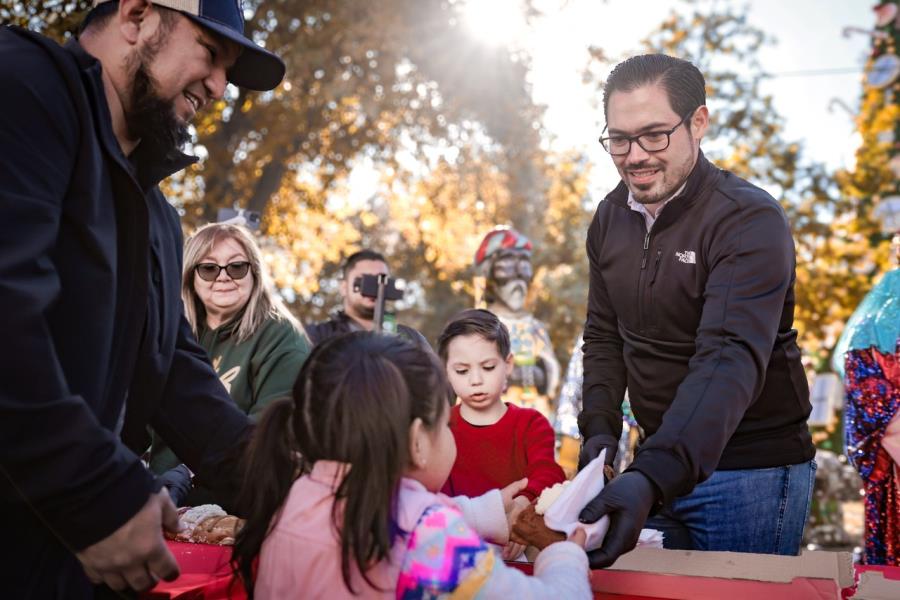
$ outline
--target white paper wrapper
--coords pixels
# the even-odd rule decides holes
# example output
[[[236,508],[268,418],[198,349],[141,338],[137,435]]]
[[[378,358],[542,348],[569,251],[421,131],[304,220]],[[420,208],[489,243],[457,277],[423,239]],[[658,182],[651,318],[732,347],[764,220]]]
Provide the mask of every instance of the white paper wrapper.
[[[583,524],[577,520],[582,509],[601,492],[604,486],[603,470],[606,451],[605,449],[592,461],[567,485],[554,503],[549,507],[544,515],[545,524],[551,529],[563,532],[569,537],[578,527],[583,528],[586,534],[586,552],[600,547],[609,527],[609,516],[604,516],[593,524]],[[637,545],[662,548],[663,533],[655,530],[643,529]]]

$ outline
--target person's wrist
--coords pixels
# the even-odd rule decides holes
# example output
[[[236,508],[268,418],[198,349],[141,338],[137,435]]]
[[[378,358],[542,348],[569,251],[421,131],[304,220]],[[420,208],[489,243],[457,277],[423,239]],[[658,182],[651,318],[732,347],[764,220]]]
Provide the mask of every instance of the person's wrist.
[[[661,508],[662,502],[662,495],[661,491],[655,483],[643,472],[636,470],[631,470],[626,472],[633,477],[638,484],[636,485],[640,488],[638,496],[645,500],[645,505],[647,506],[649,514],[655,514]]]
[[[606,433],[599,433],[583,439],[581,449],[579,455],[579,469],[583,468],[590,462],[599,456],[605,448],[607,452],[604,460],[605,464],[610,465],[614,462],[618,447],[618,441],[613,435]]]

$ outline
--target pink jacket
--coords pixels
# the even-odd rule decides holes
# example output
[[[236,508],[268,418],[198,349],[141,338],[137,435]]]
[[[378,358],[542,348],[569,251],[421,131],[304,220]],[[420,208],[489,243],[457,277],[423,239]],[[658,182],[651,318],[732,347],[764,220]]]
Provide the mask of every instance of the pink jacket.
[[[318,598],[357,600],[361,598],[394,598],[408,540],[400,538],[392,550],[391,558],[376,565],[367,573],[382,591],[370,587],[355,567],[351,569],[353,586],[358,595],[353,596],[343,583],[341,571],[340,541],[331,518],[333,493],[346,466],[336,462],[320,461],[315,464],[311,473],[295,481],[276,524],[261,547],[259,567],[254,593],[259,600]],[[449,506],[458,509],[469,526],[483,538],[502,544],[508,541],[508,528],[499,491],[494,490],[476,499],[453,498],[431,493],[415,480],[402,479],[398,501],[398,525],[403,531],[413,532],[427,508],[437,505]],[[573,581],[580,597],[590,597],[587,560],[583,550],[573,543],[556,543],[542,552],[535,567],[536,576],[543,571],[557,579],[561,576]],[[496,569],[503,572],[500,577],[492,577],[494,591],[514,592],[524,586],[532,592],[519,596],[523,598],[550,597],[551,584],[527,577],[517,570],[504,566],[501,561]]]
[[[353,587],[358,592],[365,590],[365,595],[353,596],[343,583],[341,571],[340,540],[332,522],[333,491],[340,481],[343,464],[329,461],[320,461],[315,464],[311,473],[295,480],[276,526],[266,539],[261,549],[259,569],[254,592],[259,599],[316,598],[393,598],[402,558],[406,545],[405,540],[399,540],[391,561],[378,564],[369,573],[369,578],[387,591],[381,593],[369,587],[358,572],[353,573]],[[467,522],[484,537],[503,544],[508,540],[508,528],[499,494],[496,490],[477,499],[455,503],[445,496],[430,493],[416,480],[402,479],[397,514],[399,528],[412,532],[425,508],[439,502],[456,506],[462,510]]]

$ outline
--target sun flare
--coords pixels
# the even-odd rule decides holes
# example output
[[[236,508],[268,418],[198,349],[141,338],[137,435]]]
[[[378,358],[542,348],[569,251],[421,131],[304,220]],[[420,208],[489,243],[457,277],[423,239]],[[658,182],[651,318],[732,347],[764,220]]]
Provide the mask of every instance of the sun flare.
[[[463,8],[463,12],[466,24],[472,32],[479,40],[492,45],[509,45],[521,41],[527,31],[527,25],[521,0],[467,0]]]

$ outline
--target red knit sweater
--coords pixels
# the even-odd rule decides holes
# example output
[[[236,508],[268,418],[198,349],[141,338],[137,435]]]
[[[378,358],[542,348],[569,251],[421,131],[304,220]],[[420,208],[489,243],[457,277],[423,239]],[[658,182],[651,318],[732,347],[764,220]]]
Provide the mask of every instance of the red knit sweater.
[[[451,496],[461,495],[475,497],[495,488],[501,488],[524,477],[528,477],[528,486],[521,494],[533,502],[544,489],[565,480],[564,472],[554,459],[555,436],[549,421],[536,410],[507,404],[507,411],[496,424],[485,426],[474,426],[461,417],[459,403],[452,410],[449,424],[455,438],[458,454],[450,475],[441,492]]]

